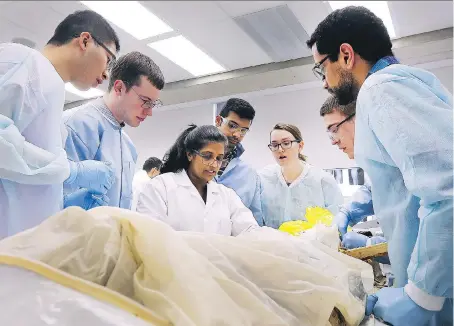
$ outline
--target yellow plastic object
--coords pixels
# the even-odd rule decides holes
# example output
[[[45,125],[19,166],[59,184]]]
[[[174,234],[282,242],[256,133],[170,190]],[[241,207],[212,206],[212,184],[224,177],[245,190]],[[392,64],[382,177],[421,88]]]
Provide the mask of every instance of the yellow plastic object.
[[[318,207],[307,207],[305,215],[306,221],[300,220],[291,221],[285,222],[279,227],[279,230],[290,234],[296,236],[303,232],[312,228],[318,223],[323,224],[327,226],[331,226],[333,217],[332,213],[328,210],[324,208]]]
[[[298,236],[299,235],[303,232],[308,229],[308,226],[306,221],[298,220],[294,221],[292,221],[284,222],[279,228],[279,230],[290,234],[294,236]]]
[[[331,226],[333,219],[333,215],[328,209],[319,207],[307,207],[305,217],[307,221],[311,226],[311,227],[315,226],[315,224],[319,223],[323,224],[327,226]]]
[[[301,220],[289,221],[283,223],[279,228],[279,230],[290,234],[296,236],[310,229],[319,223],[327,226],[331,226],[333,221],[333,215],[328,209],[320,207],[307,207],[305,214],[306,221]],[[348,230],[351,230],[350,226]]]

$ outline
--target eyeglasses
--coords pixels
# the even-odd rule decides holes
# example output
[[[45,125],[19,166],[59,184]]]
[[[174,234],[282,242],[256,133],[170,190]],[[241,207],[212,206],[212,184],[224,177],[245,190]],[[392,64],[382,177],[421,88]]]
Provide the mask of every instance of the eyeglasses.
[[[249,128],[241,127],[235,122],[231,120],[221,117],[223,123],[227,125],[230,131],[233,133],[239,130],[239,131],[242,136],[246,135],[249,131]]]
[[[91,35],[94,41],[100,46],[108,53],[110,57],[108,57],[107,65],[110,67],[114,64],[116,60],[116,56],[101,42],[93,35]]]
[[[323,65],[323,63],[327,60],[329,56],[327,54],[327,56],[320,61],[321,62],[316,63],[312,69],[313,72],[316,77],[322,81],[326,80],[325,79],[325,69]]]
[[[333,142],[335,139],[335,133],[336,135],[338,131],[340,126],[344,123],[349,120],[355,116],[355,113],[353,113],[337,124],[331,126],[327,131],[329,137]]]
[[[292,147],[293,143],[298,143],[301,141],[295,140],[287,140],[289,141],[284,141],[281,143],[272,143],[268,144],[269,149],[273,152],[275,152],[279,150],[279,148],[280,146],[283,150],[288,149]]]
[[[223,159],[224,161],[224,156],[222,155],[216,156],[218,157],[213,157],[213,154],[211,153],[203,153],[194,150],[193,152],[198,155],[202,158],[202,161],[205,165],[212,166],[214,162],[216,164],[214,165],[221,166]]]
[[[151,100],[143,98],[143,96],[139,95],[131,86],[131,88],[141,101],[143,101],[142,108],[147,109],[149,109],[161,106],[162,105],[163,105],[162,101],[159,99],[155,100]]]

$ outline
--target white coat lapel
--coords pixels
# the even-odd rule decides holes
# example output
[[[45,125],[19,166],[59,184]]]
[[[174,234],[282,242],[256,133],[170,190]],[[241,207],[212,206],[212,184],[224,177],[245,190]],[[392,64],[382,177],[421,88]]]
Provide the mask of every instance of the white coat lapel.
[[[215,205],[218,198],[219,188],[218,190],[219,185],[216,182],[212,181],[208,183],[207,190],[207,200],[206,204],[205,213],[207,213],[216,206],[217,205]]]

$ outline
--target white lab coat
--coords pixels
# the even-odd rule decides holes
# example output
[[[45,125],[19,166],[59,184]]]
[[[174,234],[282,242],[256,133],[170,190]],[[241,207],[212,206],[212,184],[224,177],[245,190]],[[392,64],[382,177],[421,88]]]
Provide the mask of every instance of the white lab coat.
[[[62,114],[65,97],[64,83],[51,63],[40,52],[19,44],[0,44],[0,239],[35,226],[61,209],[63,202],[63,182],[69,175],[69,166],[63,146],[62,133]]]
[[[131,209],[132,211],[136,211],[138,199],[139,194],[141,193],[143,188],[147,183],[147,182],[151,180],[150,176],[148,174],[145,170],[141,170],[137,172],[136,172],[133,178],[132,184],[132,188],[133,196]]]
[[[212,181],[208,183],[206,204],[184,170],[178,173],[166,173],[149,180],[138,197],[137,212],[159,219],[179,231],[190,231],[233,236],[260,228],[250,210],[246,208],[236,193],[231,189]]]

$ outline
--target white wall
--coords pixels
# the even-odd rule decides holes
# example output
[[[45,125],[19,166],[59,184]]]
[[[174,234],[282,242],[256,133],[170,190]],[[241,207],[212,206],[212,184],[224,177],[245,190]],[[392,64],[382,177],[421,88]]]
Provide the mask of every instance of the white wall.
[[[274,124],[280,122],[294,124],[300,128],[305,144],[303,152],[307,156],[310,163],[322,168],[338,168],[355,166],[355,162],[351,160],[343,153],[331,145],[324,128],[323,122],[319,114],[320,107],[329,94],[321,88],[317,88],[266,95],[249,95],[241,96],[252,104],[256,110],[256,117],[250,131],[243,142],[246,149],[243,158],[253,166],[258,169],[268,164],[274,163],[272,156],[267,146],[269,142],[269,133]],[[151,156],[162,157],[166,151],[173,143],[178,135],[189,123],[202,124],[213,124],[213,102],[187,108],[168,111],[155,112],[152,117],[147,119],[140,127],[135,129],[129,128],[128,132],[137,147],[139,154],[137,169],[141,168],[144,161]],[[453,87],[453,66],[435,69],[431,70],[452,93]]]
[[[174,142],[179,134],[187,126],[192,123],[199,125],[206,124],[212,124],[212,105],[209,104],[196,107],[154,113],[152,117],[148,117],[138,128],[128,128],[127,132],[133,141],[139,154],[136,169],[137,170],[141,169],[145,160],[151,156],[155,156],[161,158]]]
[[[244,144],[246,151],[243,158],[256,168],[259,168],[275,162],[267,146],[269,142],[269,134],[271,130],[276,123],[288,123],[296,125],[301,131],[305,144],[303,152],[308,158],[308,162],[321,168],[349,167],[356,165],[345,154],[340,152],[337,148],[332,146],[326,133],[322,118],[319,115],[319,109],[328,96],[327,91],[321,89],[313,89],[283,93],[248,99],[256,110],[256,117],[251,128],[251,132],[245,137]]]

